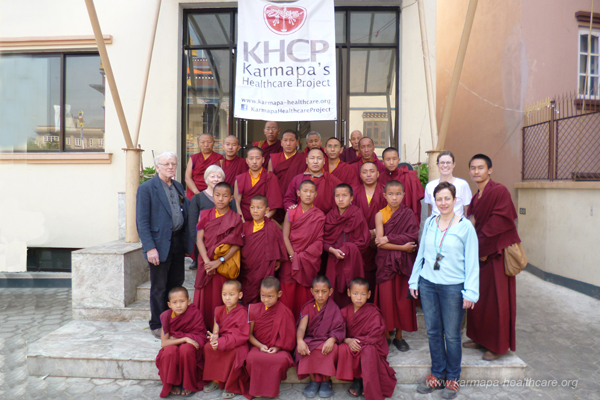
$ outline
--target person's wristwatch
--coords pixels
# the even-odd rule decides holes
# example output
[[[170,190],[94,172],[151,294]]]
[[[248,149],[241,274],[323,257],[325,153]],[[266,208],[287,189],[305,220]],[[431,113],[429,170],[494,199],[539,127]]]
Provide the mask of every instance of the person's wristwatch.
[[[223,263],[226,261],[224,257],[222,255],[219,259],[220,262]]]

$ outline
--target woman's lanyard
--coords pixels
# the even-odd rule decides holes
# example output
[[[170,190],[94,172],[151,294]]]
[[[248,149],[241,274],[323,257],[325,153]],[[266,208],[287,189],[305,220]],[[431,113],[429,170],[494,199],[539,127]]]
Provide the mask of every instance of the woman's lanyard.
[[[440,242],[439,246],[438,248],[437,241],[437,237],[439,229],[439,222],[442,216],[438,217],[437,226],[438,229],[436,229],[434,241],[434,245],[436,252],[436,260],[434,264],[434,270],[439,270],[440,266],[439,262],[445,257],[441,254],[442,250],[443,242],[447,233],[449,229],[452,225],[455,215],[453,215],[453,216],[446,230],[445,230]]]

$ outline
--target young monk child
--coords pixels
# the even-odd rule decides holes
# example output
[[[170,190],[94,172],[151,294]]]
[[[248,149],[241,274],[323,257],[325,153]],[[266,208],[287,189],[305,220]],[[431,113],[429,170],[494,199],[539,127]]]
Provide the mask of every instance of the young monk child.
[[[290,259],[283,263],[279,272],[282,285],[283,295],[281,299],[282,303],[292,310],[293,316],[298,316],[303,305],[312,298],[310,290],[314,278],[318,275],[321,265],[321,256],[323,252],[323,232],[325,216],[321,210],[313,205],[317,192],[316,186],[311,180],[301,181],[297,194],[300,198],[300,203],[294,208],[289,209],[284,219],[283,230],[284,242]]]
[[[342,308],[351,303],[347,294],[348,284],[353,277],[365,277],[362,253],[368,248],[370,241],[370,235],[366,220],[360,208],[351,204],[353,197],[353,188],[347,184],[340,184],[335,189],[334,194],[337,207],[332,209],[326,216],[323,240],[324,251],[329,252],[326,270],[326,275],[331,283],[333,292],[333,300]]]
[[[332,383],[330,377],[335,376],[338,353],[338,343],[342,343],[345,337],[344,322],[338,306],[330,297],[333,293],[333,289],[327,277],[320,275],[313,280],[311,291],[314,298],[304,305],[302,309],[297,331],[297,345],[296,352],[297,372],[300,380],[310,376],[311,383],[304,389],[304,397],[313,398],[318,394],[322,398],[327,398],[333,395]]]
[[[220,388],[225,390],[221,397],[225,399],[230,399],[243,392],[243,388],[247,385],[247,377],[243,368],[249,349],[247,344],[250,333],[247,309],[238,303],[243,298],[242,286],[238,280],[228,280],[222,286],[222,298],[224,305],[216,307],[212,333],[208,331],[209,342],[205,344],[204,349],[205,365],[203,379],[210,383],[204,387],[203,392],[209,393]]]
[[[212,327],[215,307],[222,305],[221,290],[225,280],[237,278],[240,268],[240,247],[243,243],[241,234],[242,230],[241,216],[229,208],[229,203],[232,198],[232,188],[227,182],[221,182],[214,186],[213,195],[215,207],[208,210],[201,211],[200,219],[197,225],[197,247],[199,252],[198,267],[195,283],[194,304],[201,311],[208,328]]]
[[[269,212],[269,201],[264,195],[257,195],[252,198],[250,205],[250,211],[253,220],[243,224],[243,238],[244,244],[241,250],[241,257],[242,267],[240,275],[240,281],[244,290],[243,302],[245,306],[252,303],[260,302],[260,285],[262,280],[269,276],[274,276],[283,261],[288,260],[288,254],[285,245],[282,231],[277,224],[264,215]]]
[[[170,394],[189,396],[203,388],[205,383],[202,379],[204,363],[202,355],[202,349],[207,340],[206,335],[206,329],[202,314],[190,301],[187,289],[183,287],[175,287],[169,291],[168,309],[160,315],[162,325],[161,338],[161,348],[156,359],[156,363],[163,386],[160,397],[166,397]]]
[[[385,324],[379,308],[371,303],[366,303],[371,295],[368,282],[363,278],[356,278],[351,281],[348,291],[352,304],[340,310],[346,324],[346,338],[338,349],[338,361],[336,373],[336,378],[346,381],[354,381],[347,392],[353,397],[358,397],[364,394],[365,398],[371,400],[381,400],[392,397],[396,383],[395,372],[387,363],[388,348],[385,336]]]
[[[248,390],[244,395],[249,399],[256,397],[269,397],[273,398],[278,397],[281,381],[286,379],[288,368],[294,365],[290,352],[295,347],[295,325],[292,313],[282,302],[278,301],[282,294],[279,280],[274,277],[267,277],[262,281],[260,290],[261,294],[261,303],[251,304],[248,310],[248,320],[250,324],[250,337],[249,341],[252,346],[246,361],[246,368],[250,381]]]
[[[416,307],[415,300],[411,297],[407,299],[408,283],[416,256],[417,245],[419,230],[419,225],[412,210],[402,204],[402,200],[404,196],[403,186],[399,181],[393,180],[386,183],[384,195],[388,205],[377,213],[375,218],[376,226],[376,237],[375,242],[378,248],[375,260],[377,266],[376,281],[375,303],[381,310],[386,326],[386,336],[389,340],[390,331],[397,329],[393,343],[399,351],[405,352],[409,350],[409,346],[402,337],[402,331],[413,332],[417,330]]]

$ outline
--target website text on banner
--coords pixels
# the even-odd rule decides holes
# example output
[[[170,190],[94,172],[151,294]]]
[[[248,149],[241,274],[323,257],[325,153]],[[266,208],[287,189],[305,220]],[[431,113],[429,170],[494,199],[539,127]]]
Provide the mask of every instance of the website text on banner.
[[[336,73],[334,7],[333,0],[301,0],[291,3],[278,3],[261,0],[245,0],[238,3],[238,35],[235,104],[235,117],[249,119],[288,121],[336,120]]]

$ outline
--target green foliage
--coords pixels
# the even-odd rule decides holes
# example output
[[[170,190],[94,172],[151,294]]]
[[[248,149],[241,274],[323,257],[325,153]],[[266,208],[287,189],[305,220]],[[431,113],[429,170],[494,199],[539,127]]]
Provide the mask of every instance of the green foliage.
[[[150,167],[144,168],[142,173],[140,176],[140,184],[141,184],[148,180],[153,178],[155,176],[156,172],[156,170],[154,166]]]
[[[429,181],[429,176],[428,178],[429,173],[427,164],[423,163],[424,164],[417,165],[416,164],[415,169],[418,175],[422,185],[425,189],[425,187]]]

